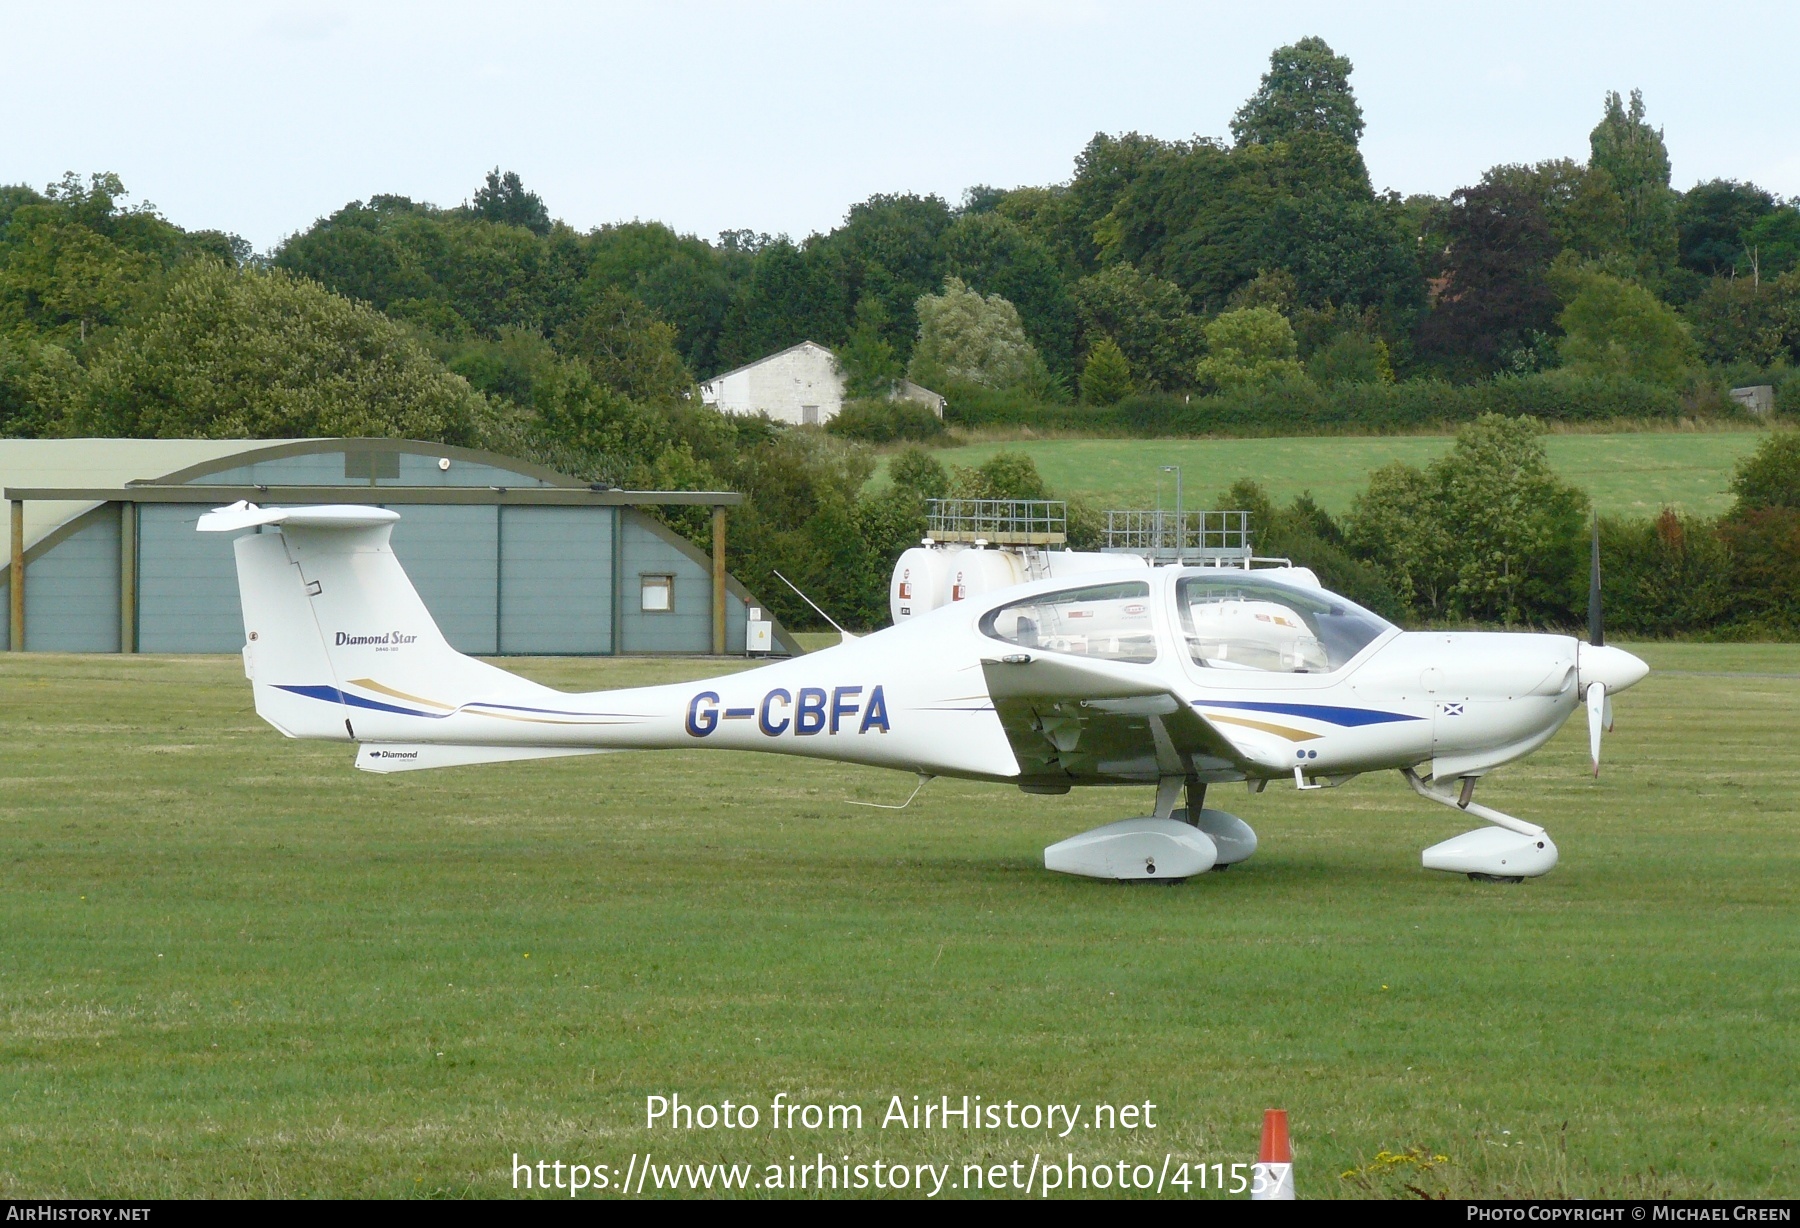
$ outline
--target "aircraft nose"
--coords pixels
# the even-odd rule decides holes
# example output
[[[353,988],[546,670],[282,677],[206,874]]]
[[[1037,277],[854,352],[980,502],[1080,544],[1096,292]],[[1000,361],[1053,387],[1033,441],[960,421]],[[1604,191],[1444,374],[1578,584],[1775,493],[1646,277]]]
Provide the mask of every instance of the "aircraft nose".
[[[1639,658],[1624,650],[1612,646],[1598,647],[1582,644],[1578,648],[1578,680],[1583,689],[1590,683],[1602,683],[1609,695],[1631,687],[1649,674],[1649,666]]]

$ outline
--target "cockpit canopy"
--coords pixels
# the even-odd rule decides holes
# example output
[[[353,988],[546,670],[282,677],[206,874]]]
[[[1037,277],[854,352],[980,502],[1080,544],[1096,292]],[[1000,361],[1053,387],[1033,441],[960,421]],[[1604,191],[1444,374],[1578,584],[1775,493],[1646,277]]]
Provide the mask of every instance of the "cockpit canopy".
[[[1011,603],[988,613],[981,621],[981,630],[988,636],[1028,648],[1136,663],[1151,663],[1158,655],[1150,604],[1150,585],[1144,581],[1128,581],[1049,592]]]
[[[1187,576],[1176,583],[1176,604],[1188,652],[1195,663],[1210,667],[1299,673],[1330,672],[1344,665],[1366,646],[1392,627],[1386,620],[1334,594],[1299,587],[1247,573],[1242,576],[1213,574]]]
[[[1266,574],[1209,572],[1180,577],[1173,586],[1178,626],[1191,661],[1208,668],[1320,674],[1336,670],[1391,627],[1384,619],[1334,594],[1268,578]],[[1160,655],[1148,581],[1132,580],[1082,586],[1038,594],[1000,606],[981,619],[980,630],[989,637],[1026,648],[1131,663],[1153,663]]]

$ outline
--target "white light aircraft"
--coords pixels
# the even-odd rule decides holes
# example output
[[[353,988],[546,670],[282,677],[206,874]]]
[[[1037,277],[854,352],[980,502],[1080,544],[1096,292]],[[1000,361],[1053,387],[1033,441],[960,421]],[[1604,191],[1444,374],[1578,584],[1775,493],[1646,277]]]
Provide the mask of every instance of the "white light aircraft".
[[[1407,632],[1319,586],[1304,569],[1153,567],[1111,556],[1050,554],[1050,577],[953,602],[825,650],[702,682],[577,694],[558,692],[452,650],[388,545],[396,511],[356,506],[265,508],[242,503],[203,516],[200,531],[233,533],[247,639],[243,655],[259,715],[287,736],[357,743],[356,766],[383,772],[643,749],[723,748],[807,756],[916,773],[1012,784],[1031,794],[1061,794],[1078,785],[1153,785],[1154,812],[1083,833],[1044,850],[1048,869],[1103,878],[1176,880],[1247,859],[1258,840],[1241,818],[1204,805],[1208,786],[1241,781],[1257,794],[1272,780],[1319,790],[1374,770],[1399,770],[1419,796],[1486,822],[1423,852],[1424,866],[1507,882],[1546,873],[1558,854],[1544,828],[1474,802],[1475,784],[1489,771],[1538,749],[1585,703],[1595,773],[1613,696],[1648,674],[1641,659],[1602,642],[1596,542],[1589,642],[1554,634]]]

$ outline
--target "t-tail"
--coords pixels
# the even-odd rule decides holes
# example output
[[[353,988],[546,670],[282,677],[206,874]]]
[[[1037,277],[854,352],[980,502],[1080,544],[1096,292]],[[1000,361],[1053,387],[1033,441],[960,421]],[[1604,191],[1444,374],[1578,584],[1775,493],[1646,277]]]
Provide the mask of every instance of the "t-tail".
[[[356,766],[376,772],[593,753],[609,749],[674,744],[680,736],[680,719],[663,687],[571,697],[465,655],[450,647],[410,581],[388,541],[398,513],[369,506],[321,506],[286,509],[240,503],[202,516],[199,531],[242,533],[234,544],[246,635],[243,657],[258,715],[289,737],[361,743]]]

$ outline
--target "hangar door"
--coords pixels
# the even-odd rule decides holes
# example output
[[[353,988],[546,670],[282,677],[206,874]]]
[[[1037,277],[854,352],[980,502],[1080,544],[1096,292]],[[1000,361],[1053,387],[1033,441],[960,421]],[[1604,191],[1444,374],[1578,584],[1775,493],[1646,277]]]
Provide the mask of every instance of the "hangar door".
[[[412,505],[396,507],[402,516],[392,533],[393,548],[450,645],[469,654],[602,654],[611,652],[613,549],[616,509],[522,506]]]
[[[234,551],[229,534],[199,534],[195,527],[207,504],[139,504],[138,515],[138,650],[147,653],[217,653],[238,651],[244,642]]]
[[[612,633],[614,546],[618,508],[599,510],[511,505],[499,509],[499,651],[504,654],[601,654],[615,651]]]
[[[518,506],[411,505],[397,507],[402,519],[393,527],[392,546],[451,646],[470,654],[604,654],[616,651],[612,636],[614,548],[619,509]],[[151,653],[211,653],[236,651],[244,641],[231,537],[194,531],[205,505],[144,503],[139,510],[138,648]],[[91,651],[117,650],[117,517],[99,519],[89,532],[33,565],[28,597],[36,602],[26,626],[36,629],[33,647]],[[64,570],[70,571],[69,583],[109,581],[109,596],[89,602],[106,625],[92,627],[48,608],[62,594]],[[93,549],[74,556],[91,536]]]

